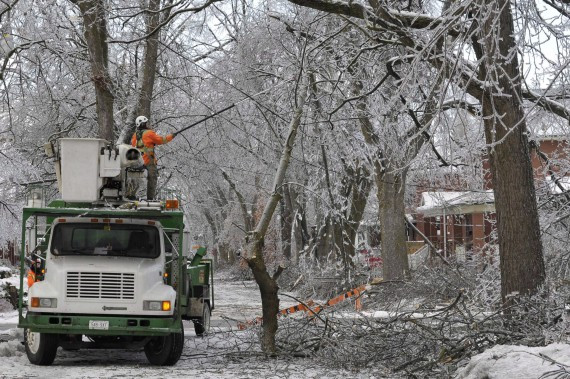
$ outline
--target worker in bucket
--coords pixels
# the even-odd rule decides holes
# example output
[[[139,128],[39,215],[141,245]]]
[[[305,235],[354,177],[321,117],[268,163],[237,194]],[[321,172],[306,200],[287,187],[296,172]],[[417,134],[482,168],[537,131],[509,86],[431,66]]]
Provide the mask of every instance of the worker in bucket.
[[[143,156],[144,165],[147,170],[147,200],[153,200],[155,197],[158,177],[157,160],[154,149],[156,145],[164,144],[170,142],[174,137],[173,133],[163,137],[157,134],[153,131],[147,117],[141,115],[136,118],[135,123],[137,130],[133,135],[131,141],[131,145],[138,148],[142,152]]]

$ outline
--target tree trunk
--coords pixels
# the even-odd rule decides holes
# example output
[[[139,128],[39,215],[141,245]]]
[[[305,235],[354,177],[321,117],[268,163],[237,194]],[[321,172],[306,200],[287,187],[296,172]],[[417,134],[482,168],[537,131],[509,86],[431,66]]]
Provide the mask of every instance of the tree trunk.
[[[11,11],[7,11],[3,16],[4,20],[0,29],[1,34],[0,41],[0,59],[8,59],[8,55],[14,48],[14,36],[12,28],[12,22]]]
[[[275,337],[278,327],[277,314],[279,310],[278,286],[275,278],[270,276],[267,270],[263,257],[262,248],[263,250],[263,240],[259,239],[254,244],[252,249],[253,257],[247,260],[249,266],[259,287],[261,296],[262,303],[263,329],[261,339],[261,347],[263,352],[267,354],[272,355],[276,353],[275,341]]]
[[[159,35],[160,35],[159,30],[146,39],[145,56],[143,66],[143,78],[138,101],[138,114],[150,117],[151,113],[151,103],[155,81],[158,55]],[[148,5],[149,12],[147,15],[147,26],[146,33],[149,34],[157,28],[160,21],[160,0],[149,0]]]
[[[150,35],[160,24],[160,18],[161,0],[148,0],[148,7],[149,11],[146,16],[146,34],[149,35],[146,40],[143,63],[142,77],[139,83],[139,91],[136,102],[136,106],[131,109],[127,118],[127,124],[123,131],[120,139],[125,143],[130,143],[130,139],[136,128],[134,121],[137,116],[143,115],[151,119],[151,105],[154,88],[157,65],[160,30]],[[169,6],[164,12],[163,18],[168,18],[171,9]]]
[[[390,171],[389,158],[384,159],[380,141],[369,118],[365,98],[356,105],[359,112],[359,120],[363,136],[367,144],[373,148],[376,152],[374,164],[375,181],[377,189],[377,197],[379,204],[379,219],[381,238],[381,253],[383,261],[383,276],[385,280],[395,280],[409,277],[409,267],[406,244],[405,223],[405,207],[404,200],[407,170],[403,169],[395,171]],[[362,90],[362,83],[359,81],[354,84],[355,93],[360,94]]]
[[[482,102],[484,126],[493,181],[498,227],[501,274],[502,298],[504,303],[508,305],[510,296],[533,294],[545,280],[545,271],[533,175],[526,132],[526,121],[522,105],[521,74],[519,68],[516,42],[513,37],[514,29],[511,9],[509,0],[486,0],[484,5],[491,14],[484,12],[481,33],[483,44],[479,53],[484,59],[479,72],[479,79],[494,82],[495,86],[485,86]]]
[[[254,212],[253,208],[255,205],[255,200],[252,206],[252,210],[250,211],[248,210],[247,205],[245,198],[242,194],[237,188],[235,184],[227,174],[226,172],[222,170],[222,174],[223,178],[227,181],[230,186],[230,189],[236,194],[241,211],[244,222],[244,228],[247,234],[253,229],[254,221],[253,216]]]
[[[397,172],[376,172],[377,193],[379,204],[379,215],[381,238],[381,253],[383,261],[383,276],[384,280],[395,280],[409,278],[409,268],[406,244],[405,221],[405,207],[404,198],[405,190],[406,170],[402,170]]]
[[[114,118],[113,109],[114,97],[111,90],[112,86],[108,68],[108,46],[107,41],[108,35],[104,0],[72,0],[73,3],[77,4],[81,12],[83,18],[85,38],[87,42],[91,64],[92,78],[95,87],[96,97],[96,110],[99,129],[98,133],[99,137],[114,143]]]
[[[299,256],[309,243],[309,235],[307,227],[306,212],[305,214],[306,204],[301,200],[303,199],[294,187],[289,186],[289,192],[291,199],[293,212],[292,219],[292,242],[291,240],[292,248],[292,264],[298,265],[299,261]],[[307,184],[307,178],[305,178],[305,187]]]
[[[315,258],[319,263],[324,263],[329,253],[334,247],[333,241],[333,237],[334,233],[330,214],[323,218],[323,219],[317,233],[316,238],[314,250]]]
[[[202,212],[210,228],[212,234],[211,243],[211,251],[213,252],[214,260],[214,266],[218,268],[219,248],[218,250],[219,242],[219,233],[218,228],[214,219],[209,210],[205,209],[202,209]]]
[[[354,258],[356,250],[356,240],[358,229],[360,225],[371,189],[371,183],[368,170],[357,162],[355,168],[345,164],[345,170],[344,187],[341,192],[348,206],[341,204],[337,206],[340,215],[336,217],[336,222],[333,223],[334,237],[337,250],[343,262],[345,273],[345,279],[348,280],[350,269],[354,264]],[[349,210],[343,212],[339,209],[348,209]]]
[[[225,245],[225,257],[227,258],[227,262],[228,262],[230,266],[234,266],[236,262],[236,252],[232,249],[226,244]]]
[[[345,278],[346,280],[348,277],[348,273],[347,269],[348,265],[347,253],[343,233],[345,221],[341,217],[333,216],[330,218],[332,222],[330,228],[332,231],[332,239],[334,242],[332,253],[333,253],[329,260],[335,262],[339,260],[339,257],[342,262],[344,270]]]
[[[307,251],[310,239],[308,229],[305,210],[305,206],[299,204],[297,215],[294,222],[294,234],[295,250],[293,256],[293,264],[298,266],[299,260],[299,256],[303,253]],[[301,218],[299,221],[299,216]]]
[[[350,211],[348,215],[344,234],[347,241],[348,250],[347,251],[348,255],[352,260],[354,257],[356,249],[356,239],[359,227],[363,217],[369,195],[372,187],[368,169],[364,166],[357,166],[354,172],[352,187],[352,194]]]
[[[285,259],[290,260],[291,258],[292,245],[292,241],[293,215],[293,206],[291,196],[288,185],[284,185],[282,189],[283,193],[283,197],[280,203],[281,216],[280,220],[281,224],[281,235],[282,253]]]
[[[275,176],[272,188],[272,194],[267,203],[255,228],[249,237],[247,262],[252,271],[256,281],[259,286],[262,300],[263,320],[261,343],[262,352],[273,356],[276,352],[275,337],[277,329],[277,316],[279,301],[277,294],[278,290],[277,280],[283,270],[281,265],[272,277],[268,274],[264,259],[263,246],[266,233],[276,208],[281,197],[280,192],[289,163],[300,122],[306,97],[305,93],[301,91],[301,97],[290,124],[288,133]]]
[[[363,166],[357,163],[356,168],[350,167],[345,167],[345,174],[340,192],[349,206],[345,204],[332,204],[337,208],[336,212],[329,213],[324,219],[321,227],[311,244],[311,248],[314,249],[316,258],[322,263],[328,258],[335,260],[339,258],[342,260],[345,270],[345,275],[348,279],[348,272],[353,264],[353,260],[356,250],[356,237],[364,212],[371,189],[371,181],[369,178],[369,171]],[[330,253],[334,253],[334,257],[330,257]],[[347,207],[348,211],[341,211]],[[334,197],[330,197],[334,202]]]

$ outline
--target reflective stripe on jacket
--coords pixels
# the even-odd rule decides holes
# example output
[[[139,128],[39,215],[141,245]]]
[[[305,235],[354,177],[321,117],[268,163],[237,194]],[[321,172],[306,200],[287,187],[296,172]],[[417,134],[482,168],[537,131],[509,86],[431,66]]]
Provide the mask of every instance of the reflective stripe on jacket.
[[[143,160],[145,165],[148,165],[152,160],[156,165],[157,161],[153,147],[170,142],[173,138],[172,133],[164,137],[158,135],[152,130],[139,130],[133,134],[131,141],[131,145],[138,148],[143,154]]]

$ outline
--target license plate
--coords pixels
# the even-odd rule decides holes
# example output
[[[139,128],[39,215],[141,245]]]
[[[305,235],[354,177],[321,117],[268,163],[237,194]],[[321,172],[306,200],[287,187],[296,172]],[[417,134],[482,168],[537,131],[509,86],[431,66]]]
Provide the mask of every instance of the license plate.
[[[109,328],[109,321],[94,320],[90,320],[89,323],[89,329],[100,330],[108,330]]]

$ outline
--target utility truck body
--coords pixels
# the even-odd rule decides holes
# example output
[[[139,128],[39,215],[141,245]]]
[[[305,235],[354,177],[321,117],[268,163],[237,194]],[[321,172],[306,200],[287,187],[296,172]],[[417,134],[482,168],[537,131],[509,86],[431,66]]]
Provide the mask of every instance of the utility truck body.
[[[25,344],[28,357],[33,364],[50,365],[55,358],[57,349],[110,348],[144,349],[149,362],[158,365],[173,365],[179,360],[184,344],[183,320],[193,320],[197,336],[206,333],[209,327],[210,313],[214,306],[212,260],[202,259],[206,252],[204,247],[199,247],[191,258],[188,244],[184,239],[184,214],[177,209],[177,200],[157,201],[129,201],[125,199],[130,172],[139,175],[134,163],[140,161],[140,152],[125,145],[114,149],[103,140],[63,139],[53,150],[62,198],[45,207],[26,207],[23,211],[19,327],[25,328]],[[26,247],[34,249],[30,257],[37,280],[29,289],[26,304],[24,297],[23,278],[26,274]],[[46,230],[37,232],[39,224]]]

